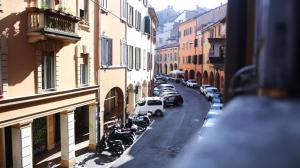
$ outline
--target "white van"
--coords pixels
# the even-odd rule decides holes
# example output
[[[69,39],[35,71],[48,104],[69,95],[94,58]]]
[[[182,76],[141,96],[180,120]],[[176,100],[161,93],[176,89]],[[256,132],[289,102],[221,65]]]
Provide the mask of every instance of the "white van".
[[[146,98],[142,98],[139,102],[138,101],[135,108],[134,113],[141,114],[149,114],[159,116],[163,116],[163,115],[165,111],[164,106],[164,102],[162,98],[158,97],[144,97]]]

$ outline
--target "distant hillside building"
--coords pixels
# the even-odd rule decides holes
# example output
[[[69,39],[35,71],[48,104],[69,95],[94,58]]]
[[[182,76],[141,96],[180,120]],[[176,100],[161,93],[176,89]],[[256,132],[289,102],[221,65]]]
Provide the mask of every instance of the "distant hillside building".
[[[170,20],[170,21],[162,25],[163,27],[163,32],[158,32],[157,37],[157,47],[161,47],[165,45],[174,43],[174,42],[178,41],[178,25],[183,22],[199,14],[199,11],[192,11],[186,10],[182,12],[175,17],[171,19]]]

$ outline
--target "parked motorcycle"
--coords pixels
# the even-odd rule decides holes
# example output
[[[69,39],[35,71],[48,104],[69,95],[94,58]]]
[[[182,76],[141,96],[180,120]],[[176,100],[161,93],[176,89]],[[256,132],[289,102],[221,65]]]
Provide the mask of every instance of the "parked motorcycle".
[[[130,146],[134,141],[135,133],[130,131],[126,131],[122,130],[115,126],[111,132],[110,133],[108,139],[111,140],[121,140],[125,146]]]
[[[126,125],[126,127],[130,127],[134,124],[138,126],[137,132],[143,132],[150,124],[150,117],[149,119],[148,115],[131,115],[130,117],[129,115],[128,122]]]
[[[98,143],[96,147],[96,151],[99,153],[102,153],[103,151],[107,151],[112,153],[114,155],[120,157],[118,156],[122,155],[125,149],[123,144],[121,140],[111,140],[106,136],[108,135],[104,134],[101,139],[99,143]]]

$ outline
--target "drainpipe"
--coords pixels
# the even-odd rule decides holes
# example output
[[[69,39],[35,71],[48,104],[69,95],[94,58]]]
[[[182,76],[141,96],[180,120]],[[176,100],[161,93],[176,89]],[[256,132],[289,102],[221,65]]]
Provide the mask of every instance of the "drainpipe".
[[[126,64],[127,63],[126,67],[125,65],[125,96],[124,105],[123,120],[123,126],[125,126],[126,122],[127,105],[128,101],[127,103],[127,99],[129,95],[128,96],[127,81],[127,69],[128,61],[127,57],[128,59],[128,51],[126,55],[127,56],[126,60],[127,60]],[[125,22],[125,34],[126,46],[127,48],[127,22]]]
[[[96,22],[95,29],[95,34],[94,36],[96,40],[95,44],[96,44],[95,48],[96,50],[97,60],[96,64],[97,80],[97,85],[99,86],[98,93],[98,107],[97,119],[99,124],[97,124],[98,128],[97,135],[98,133],[97,138],[98,142],[100,142],[100,139],[103,134],[104,129],[103,131],[101,125],[105,123],[101,123],[101,109],[101,92],[100,87],[101,81],[100,70],[100,66],[101,54],[100,56],[101,47],[100,49],[101,43],[100,37],[101,29],[101,11],[100,6],[99,6],[101,2],[98,1],[100,0],[95,0],[96,4],[95,3],[96,8],[95,12],[95,18]],[[99,5],[97,5],[98,3]]]

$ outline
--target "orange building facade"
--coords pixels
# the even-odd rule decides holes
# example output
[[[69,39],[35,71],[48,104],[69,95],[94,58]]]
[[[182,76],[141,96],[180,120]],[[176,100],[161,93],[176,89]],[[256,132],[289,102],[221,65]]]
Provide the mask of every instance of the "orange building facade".
[[[179,25],[179,69],[185,72],[184,77],[186,80],[191,79],[195,79],[199,85],[205,84],[209,84],[216,87],[222,92],[224,88],[224,78],[225,80],[224,71],[225,48],[226,30],[226,20],[225,20],[227,8],[227,4],[221,6],[199,15],[184,22]]]
[[[155,66],[156,74],[169,74],[170,72],[178,69],[178,64],[179,60],[178,56],[179,52],[179,45],[178,43],[175,43],[171,44],[165,45],[156,49],[155,54],[156,52],[155,59]]]
[[[202,84],[202,48],[199,43],[199,40],[197,34],[197,20],[194,18],[191,19],[186,21],[179,25],[179,42],[180,46],[179,55],[179,69],[185,72],[184,77],[186,80],[189,79],[194,79],[200,84]]]

